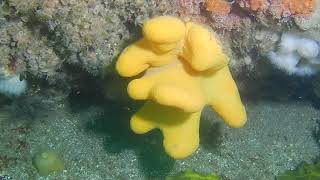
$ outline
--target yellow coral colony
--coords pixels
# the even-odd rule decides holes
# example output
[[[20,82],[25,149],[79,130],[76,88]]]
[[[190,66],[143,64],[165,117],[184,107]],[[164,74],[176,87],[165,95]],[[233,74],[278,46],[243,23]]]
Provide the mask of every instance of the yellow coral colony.
[[[228,57],[224,54],[220,43],[213,32],[209,31],[204,27],[195,23],[189,22],[185,23],[177,18],[168,16],[160,16],[147,21],[143,27],[143,38],[126,48],[122,53],[117,61],[116,68],[119,74],[125,77],[129,77],[144,73],[142,77],[131,81],[128,86],[128,92],[131,97],[136,100],[147,100],[143,107],[131,118],[131,127],[134,132],[139,134],[143,134],[155,128],[159,128],[162,132],[164,137],[163,144],[166,152],[172,157],[176,159],[185,158],[194,152],[197,148],[199,144],[199,124],[201,112],[205,105],[210,105],[222,118],[230,127],[242,127],[246,121],[246,112],[239,95],[237,87],[229,71],[228,65]]]

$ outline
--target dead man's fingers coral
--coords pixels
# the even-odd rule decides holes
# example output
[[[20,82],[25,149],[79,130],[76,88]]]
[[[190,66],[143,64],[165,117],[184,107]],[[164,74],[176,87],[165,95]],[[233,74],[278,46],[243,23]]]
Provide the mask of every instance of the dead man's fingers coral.
[[[119,74],[125,77],[129,77],[136,76],[150,67],[155,67],[170,63],[174,58],[175,59],[177,53],[173,52],[169,52],[162,54],[158,54],[154,52],[150,49],[149,42],[144,39],[138,41],[126,48],[120,56],[116,64],[116,68]]]
[[[152,19],[146,22],[143,27],[143,32],[144,38],[138,41],[126,48],[117,61],[116,68],[120,75],[127,77],[135,76],[150,67],[154,67],[164,65],[169,63],[173,60],[175,60],[178,53],[184,37],[186,29],[184,23],[180,20],[173,17],[165,16],[157,19]]]
[[[153,129],[158,128],[162,131],[164,139],[163,143],[165,151],[174,158],[179,159],[184,158],[192,154],[197,148],[199,144],[199,124],[201,112],[205,105],[210,105],[224,120],[230,127],[240,127],[244,125],[246,121],[246,112],[240,98],[236,84],[232,78],[227,65],[228,61],[228,57],[224,54],[220,43],[213,33],[200,25],[189,22],[185,23],[178,19],[173,17],[162,16],[151,19],[144,24],[143,31],[144,38],[130,46],[120,56],[117,63],[117,70],[120,75],[128,77],[137,75],[144,70],[143,76],[130,82],[127,89],[130,97],[137,100],[147,100],[143,107],[135,114],[131,117],[131,127],[133,131],[139,134],[145,133]]]
[[[143,34],[144,38],[148,41],[150,46],[152,50],[153,51],[159,54],[163,54],[178,48],[178,47],[182,45],[184,37],[185,37],[186,29],[184,22],[174,17],[168,16],[162,16],[151,19],[144,23],[143,30]]]
[[[172,157],[176,159],[181,159],[186,157],[193,153],[197,148],[199,144],[199,123],[200,119],[201,111],[193,113],[186,113],[173,107],[167,106],[163,106],[153,102],[149,101],[131,118],[131,126],[132,130],[136,133],[141,134],[145,133],[155,128],[159,128],[163,133],[164,138],[163,143],[166,152]]]
[[[185,43],[183,47],[183,51],[181,56],[189,63],[194,70],[199,71],[203,71],[212,68],[216,70],[220,69],[228,64],[228,57],[223,53],[222,46],[213,32],[209,32],[206,28],[200,25],[190,22],[186,24],[187,29],[187,33],[185,39]]]
[[[202,80],[203,86],[205,90],[208,103],[213,110],[219,114],[219,115],[224,121],[227,124],[231,127],[236,128],[241,127],[245,124],[247,119],[246,114],[245,108],[242,103],[240,97],[237,87],[232,77],[228,67],[227,66],[222,69],[216,72],[207,72],[208,74]],[[210,75],[212,73],[215,75]]]
[[[192,77],[185,69],[184,65],[178,61],[177,63],[171,65],[152,69],[151,73],[149,68],[146,73],[142,78],[131,81],[128,86],[128,92],[130,97],[137,100],[145,100],[149,99],[162,105],[175,107],[179,108],[183,111],[188,112],[195,112],[201,110],[205,103],[205,98],[202,91],[201,86],[198,80]]]

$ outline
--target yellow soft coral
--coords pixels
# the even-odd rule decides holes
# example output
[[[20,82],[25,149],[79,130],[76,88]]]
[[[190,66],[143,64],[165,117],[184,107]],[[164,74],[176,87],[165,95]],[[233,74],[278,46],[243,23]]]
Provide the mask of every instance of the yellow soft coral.
[[[143,76],[130,82],[128,86],[128,93],[133,99],[140,100],[147,100],[143,107],[131,118],[131,127],[134,132],[141,134],[145,133],[155,128],[159,128],[163,133],[164,139],[163,144],[167,153],[174,158],[179,159],[187,157],[195,151],[199,144],[199,124],[201,112],[205,105],[210,105],[224,120],[230,127],[240,127],[244,125],[246,121],[246,113],[241,101],[236,85],[232,78],[227,65],[228,61],[227,57],[223,52],[221,45],[214,33],[209,31],[203,26],[190,22],[185,23],[175,17],[165,16],[159,16],[148,21],[144,24],[143,31],[144,37],[124,50],[117,61],[116,68],[120,75],[127,77],[134,76],[144,72]]]

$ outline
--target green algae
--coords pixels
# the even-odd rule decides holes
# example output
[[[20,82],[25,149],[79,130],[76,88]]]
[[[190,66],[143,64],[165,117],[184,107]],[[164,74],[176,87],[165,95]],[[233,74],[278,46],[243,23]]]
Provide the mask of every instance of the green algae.
[[[164,180],[220,180],[220,177],[214,173],[209,174],[205,175],[206,174],[201,174],[192,170],[187,170],[176,176],[172,176],[166,177],[166,179]]]
[[[284,173],[277,176],[277,180],[319,180],[320,178],[320,161],[319,161],[314,164],[310,164],[304,163],[294,170],[290,170],[285,172]]]

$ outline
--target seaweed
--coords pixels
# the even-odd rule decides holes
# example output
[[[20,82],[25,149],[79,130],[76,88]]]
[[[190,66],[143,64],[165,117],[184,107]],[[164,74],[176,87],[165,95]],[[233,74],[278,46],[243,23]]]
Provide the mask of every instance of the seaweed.
[[[313,164],[304,163],[294,170],[289,170],[285,172],[282,174],[278,175],[276,179],[279,180],[319,180],[320,178],[320,160]]]

